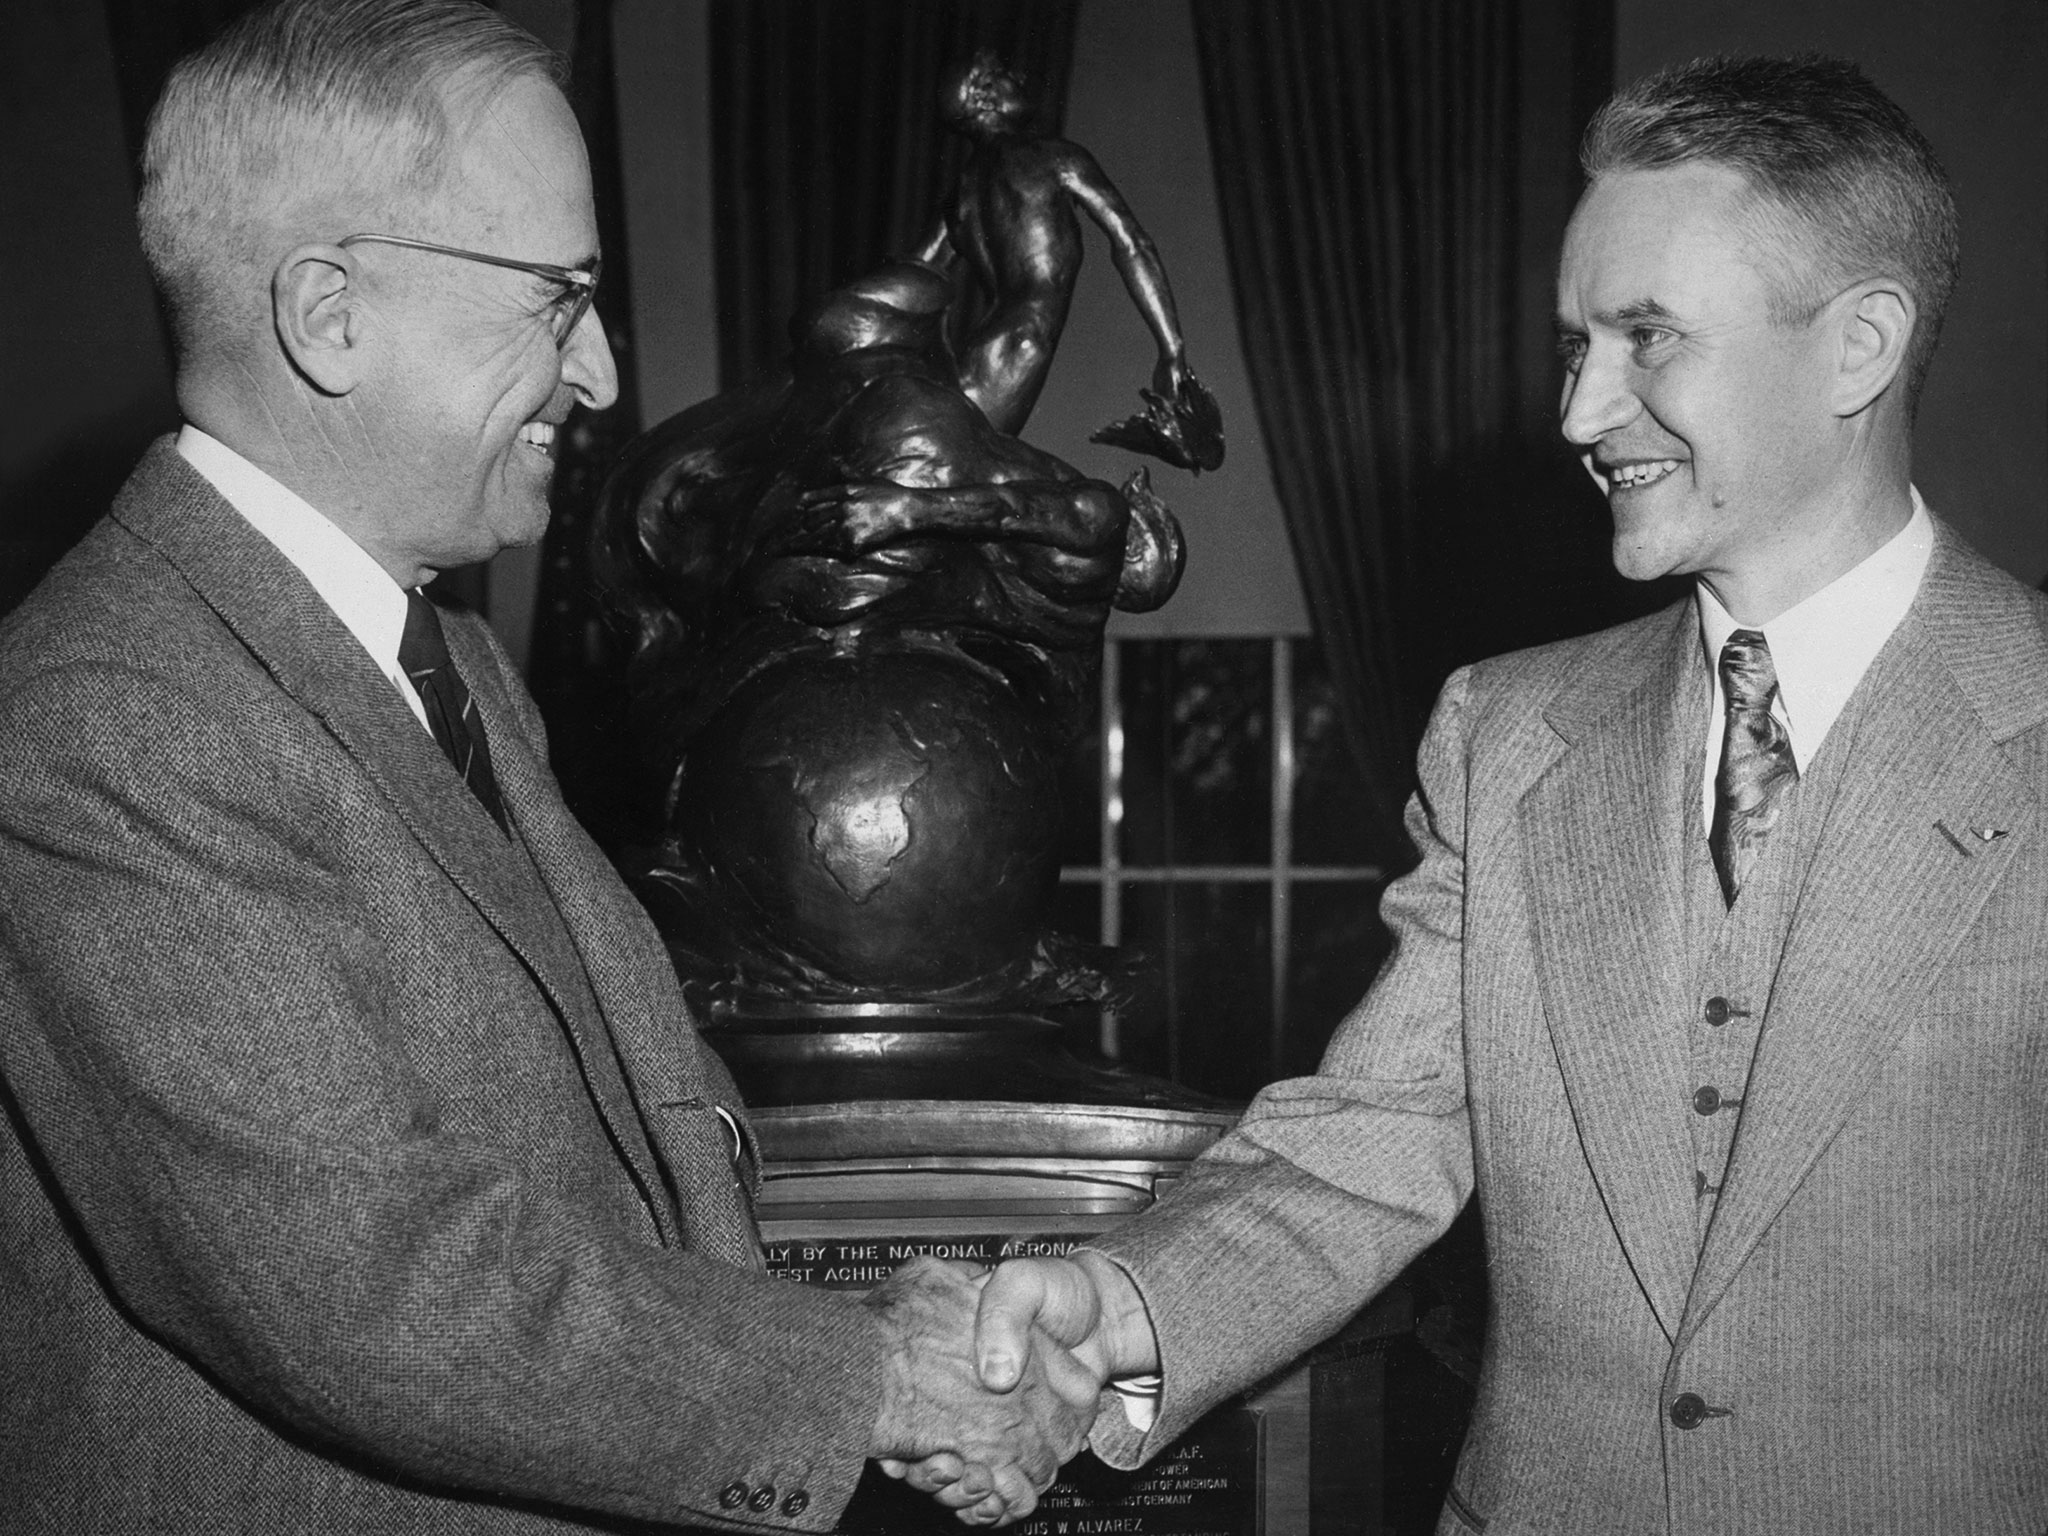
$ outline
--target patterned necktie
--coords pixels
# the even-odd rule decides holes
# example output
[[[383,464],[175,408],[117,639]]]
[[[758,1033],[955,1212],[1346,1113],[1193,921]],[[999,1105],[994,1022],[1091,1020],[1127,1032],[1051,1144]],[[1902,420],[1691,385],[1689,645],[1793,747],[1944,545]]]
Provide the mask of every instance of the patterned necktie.
[[[437,610],[418,590],[409,590],[407,615],[399,650],[399,663],[419,692],[433,736],[468,788],[509,837],[509,826],[492,767],[484,725],[448,651]]]
[[[1765,636],[1754,630],[1738,629],[1731,634],[1720,655],[1719,672],[1726,700],[1726,727],[1718,773],[1710,847],[1726,902],[1732,906],[1744,880],[1765,847],[1789,789],[1798,781],[1798,772],[1787,732],[1770,711],[1779,686]]]

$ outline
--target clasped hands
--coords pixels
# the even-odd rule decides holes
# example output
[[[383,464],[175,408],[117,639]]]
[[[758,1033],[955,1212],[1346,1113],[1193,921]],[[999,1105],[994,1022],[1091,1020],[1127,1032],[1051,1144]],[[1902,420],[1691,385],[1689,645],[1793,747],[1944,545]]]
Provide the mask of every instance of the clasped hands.
[[[1027,1516],[1064,1462],[1085,1446],[1102,1387],[1112,1377],[1157,1369],[1156,1343],[1142,1301],[1126,1274],[1101,1255],[1082,1253],[1074,1259],[1017,1259],[990,1273],[971,1265],[921,1259],[903,1267],[867,1297],[890,1339],[883,1397],[871,1450],[886,1472],[933,1496],[968,1525],[1003,1525]]]

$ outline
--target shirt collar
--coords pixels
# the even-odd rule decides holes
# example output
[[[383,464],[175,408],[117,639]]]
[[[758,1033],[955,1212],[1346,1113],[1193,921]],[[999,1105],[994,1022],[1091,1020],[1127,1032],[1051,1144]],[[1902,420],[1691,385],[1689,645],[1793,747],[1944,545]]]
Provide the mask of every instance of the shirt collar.
[[[1730,634],[1739,627],[1764,633],[1779,683],[1778,701],[1799,771],[1805,772],[1872,661],[1908,612],[1931,558],[1935,539],[1930,515],[1917,488],[1911,490],[1913,512],[1904,528],[1856,566],[1764,625],[1740,625],[1703,583],[1696,585],[1702,642],[1715,693],[1715,721],[1723,710],[1717,659]]]
[[[407,594],[378,563],[342,530],[295,493],[228,446],[188,423],[178,435],[176,449],[249,523],[295,565],[388,677],[401,678],[398,656],[407,610]]]

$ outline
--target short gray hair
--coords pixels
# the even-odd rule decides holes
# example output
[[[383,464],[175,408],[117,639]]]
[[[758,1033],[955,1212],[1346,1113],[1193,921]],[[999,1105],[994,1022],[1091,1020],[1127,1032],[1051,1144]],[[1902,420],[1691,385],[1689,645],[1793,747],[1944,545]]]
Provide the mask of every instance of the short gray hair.
[[[144,147],[138,220],[144,252],[171,315],[181,356],[189,356],[200,337],[236,326],[236,293],[250,304],[282,251],[264,248],[271,217],[280,204],[356,199],[400,209],[435,192],[443,179],[452,129],[448,106],[451,91],[480,103],[520,76],[535,76],[562,85],[567,75],[561,59],[538,40],[473,0],[275,0],[242,17],[213,42],[176,65],[152,113]],[[355,230],[308,228],[298,238],[338,238]]]
[[[1931,147],[1904,112],[1851,63],[1815,54],[1786,59],[1714,57],[1663,70],[1627,86],[1599,110],[1585,131],[1580,164],[1591,179],[1615,170],[1649,170],[1703,161],[1741,173],[1751,187],[1757,231],[1782,259],[1773,278],[1773,319],[1782,324],[1807,321],[1834,295],[1859,280],[1882,277],[1900,282],[1919,310],[1907,357],[1906,401],[1910,412],[1918,396],[1959,271],[1959,220],[1949,182]]]

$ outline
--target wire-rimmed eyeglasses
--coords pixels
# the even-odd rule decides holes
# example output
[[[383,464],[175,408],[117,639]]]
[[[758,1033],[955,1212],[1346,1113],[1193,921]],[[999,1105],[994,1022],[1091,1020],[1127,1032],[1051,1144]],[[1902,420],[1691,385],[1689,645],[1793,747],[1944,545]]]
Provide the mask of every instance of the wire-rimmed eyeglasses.
[[[403,237],[377,233],[354,233],[335,242],[343,248],[356,243],[375,243],[439,254],[528,273],[562,285],[565,291],[552,307],[548,321],[557,347],[565,346],[592,303],[601,272],[601,260],[594,258],[588,268],[563,266],[515,259]]]

